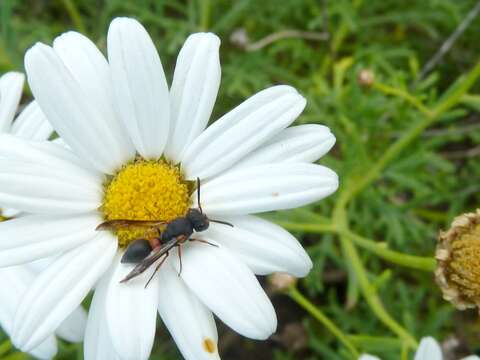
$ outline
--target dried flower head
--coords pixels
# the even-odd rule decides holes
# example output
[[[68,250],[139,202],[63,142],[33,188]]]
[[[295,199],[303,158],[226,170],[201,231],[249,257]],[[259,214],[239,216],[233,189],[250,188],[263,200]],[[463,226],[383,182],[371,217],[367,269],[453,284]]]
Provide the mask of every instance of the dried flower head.
[[[455,307],[461,310],[471,308],[480,307],[480,211],[478,208],[476,213],[469,213],[463,214],[455,218],[449,230],[445,232],[440,232],[436,253],[436,257],[438,264],[435,273],[436,280],[442,291],[444,299],[451,302]]]

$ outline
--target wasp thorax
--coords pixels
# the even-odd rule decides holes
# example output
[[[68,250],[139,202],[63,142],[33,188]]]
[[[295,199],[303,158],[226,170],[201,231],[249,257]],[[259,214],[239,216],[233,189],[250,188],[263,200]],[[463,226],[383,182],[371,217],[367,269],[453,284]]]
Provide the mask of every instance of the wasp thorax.
[[[161,220],[169,221],[186,214],[189,207],[189,190],[187,184],[183,179],[179,168],[162,161],[138,160],[123,167],[105,187],[103,203],[101,209],[104,215],[105,220],[125,219],[132,220]],[[129,228],[116,231],[120,247],[126,247],[132,240],[147,236],[144,229]]]
[[[464,214],[454,219],[450,229],[446,232],[440,232],[439,241],[436,252],[436,258],[438,262],[437,268],[435,273],[436,279],[443,293],[443,297],[454,304],[459,309],[463,309],[476,307],[480,307],[480,209],[477,212]]]

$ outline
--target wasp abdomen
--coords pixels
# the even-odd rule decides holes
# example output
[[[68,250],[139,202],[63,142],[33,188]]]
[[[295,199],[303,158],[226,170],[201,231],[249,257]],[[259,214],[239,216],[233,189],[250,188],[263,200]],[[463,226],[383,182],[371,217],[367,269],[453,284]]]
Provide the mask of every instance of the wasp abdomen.
[[[121,259],[121,263],[138,263],[145,259],[151,252],[152,248],[148,240],[143,239],[139,239],[130,243]]]

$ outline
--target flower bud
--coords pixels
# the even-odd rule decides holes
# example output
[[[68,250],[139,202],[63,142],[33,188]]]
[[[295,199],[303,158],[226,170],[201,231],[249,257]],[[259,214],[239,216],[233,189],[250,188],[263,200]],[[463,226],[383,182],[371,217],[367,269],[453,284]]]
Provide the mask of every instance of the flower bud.
[[[359,85],[363,87],[368,88],[372,86],[375,80],[375,75],[373,71],[369,69],[362,69],[357,75],[357,80]]]
[[[275,273],[271,275],[268,278],[269,287],[272,292],[283,292],[288,291],[291,287],[295,286],[297,282],[297,278],[293,276],[286,273]]]
[[[245,48],[249,43],[250,42],[248,34],[245,28],[238,28],[231,34],[230,38],[230,42],[234,45],[240,48]]]

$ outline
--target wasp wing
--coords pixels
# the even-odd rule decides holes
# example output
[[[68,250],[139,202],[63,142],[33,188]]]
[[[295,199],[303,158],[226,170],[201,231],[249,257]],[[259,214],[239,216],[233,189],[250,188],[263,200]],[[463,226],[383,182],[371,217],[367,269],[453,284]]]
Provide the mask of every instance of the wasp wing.
[[[96,230],[116,230],[124,228],[134,227],[143,228],[148,228],[157,227],[163,225],[165,225],[169,222],[162,220],[135,220],[118,219],[106,221],[97,226]]]
[[[156,248],[142,261],[135,266],[132,270],[120,283],[124,283],[140,275],[148,269],[152,265],[164,255],[170,251],[174,247],[178,245],[178,241],[175,237],[174,239],[170,240],[161,246]]]

